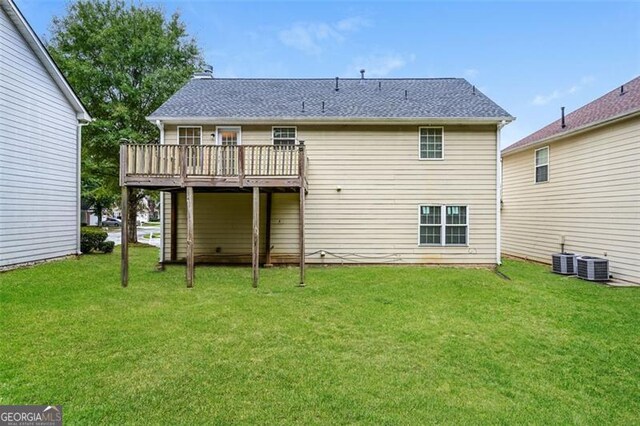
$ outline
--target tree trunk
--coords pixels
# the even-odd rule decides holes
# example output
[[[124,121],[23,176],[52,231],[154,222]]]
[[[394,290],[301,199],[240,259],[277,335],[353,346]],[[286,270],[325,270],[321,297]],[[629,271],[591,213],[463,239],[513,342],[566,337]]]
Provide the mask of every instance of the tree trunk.
[[[128,216],[126,219],[128,222],[128,243],[137,243],[137,216],[138,206],[140,201],[144,195],[142,191],[133,191],[130,195],[129,200]]]
[[[103,209],[102,205],[98,204],[96,204],[95,208],[95,212],[97,215],[97,226],[100,227],[102,226],[102,213]]]

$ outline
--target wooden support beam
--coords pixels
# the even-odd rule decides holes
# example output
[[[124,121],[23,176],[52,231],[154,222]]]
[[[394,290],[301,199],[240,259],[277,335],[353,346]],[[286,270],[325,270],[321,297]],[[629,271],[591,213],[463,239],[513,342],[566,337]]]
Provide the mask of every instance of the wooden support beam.
[[[300,140],[299,142],[298,165],[298,175],[300,179],[299,206],[299,239],[300,261],[300,286],[305,287],[305,235],[304,231],[305,227],[304,219],[305,211],[305,199],[306,191],[305,184],[306,169],[305,171],[306,161],[306,153],[304,141]]]
[[[122,287],[127,287],[128,283],[128,218],[129,188],[125,186],[121,187],[121,199],[121,213],[122,217],[121,224],[121,283]]]
[[[259,275],[259,224],[260,226],[259,217],[259,198],[260,196],[259,187],[253,187],[253,221],[252,244],[252,262],[253,282],[253,286],[255,289],[258,285]]]
[[[272,192],[268,192],[266,195],[266,216],[265,239],[266,244],[265,251],[265,266],[272,266],[271,257],[271,229],[272,207]]]
[[[177,261],[177,238],[178,216],[178,193],[173,191],[170,195],[170,203],[171,207],[170,210],[171,214],[170,227],[170,261]]]
[[[300,260],[300,286],[303,287],[305,286],[305,227],[304,221],[305,209],[305,188],[301,186],[300,190],[299,201],[299,238]]]
[[[187,225],[186,258],[186,275],[187,287],[189,288],[193,287],[194,275],[194,201],[194,192],[193,187],[187,187],[186,190]]]

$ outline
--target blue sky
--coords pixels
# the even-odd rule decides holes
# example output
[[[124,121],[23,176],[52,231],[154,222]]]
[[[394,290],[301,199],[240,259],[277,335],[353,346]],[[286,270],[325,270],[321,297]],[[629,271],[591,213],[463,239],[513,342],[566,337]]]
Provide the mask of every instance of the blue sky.
[[[561,105],[569,112],[640,74],[640,2],[519,2],[427,2],[363,2],[282,2],[150,1],[145,3],[161,6],[167,13],[178,11],[203,50],[206,61],[214,66],[214,75],[221,77],[359,77],[358,69],[365,68],[367,77],[465,77],[518,119],[503,130],[503,148],[559,117]],[[64,14],[66,2],[54,0],[15,0],[38,34],[46,38],[52,17]]]

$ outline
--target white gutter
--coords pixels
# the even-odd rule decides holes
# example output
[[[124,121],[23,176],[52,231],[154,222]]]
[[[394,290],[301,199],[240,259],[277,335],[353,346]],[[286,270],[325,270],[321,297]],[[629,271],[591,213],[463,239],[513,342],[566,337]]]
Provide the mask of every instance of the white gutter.
[[[159,262],[164,262],[164,242],[165,238],[164,231],[164,191],[160,191],[160,227],[161,225],[160,234],[160,241],[161,239],[160,247]],[[165,135],[164,128],[164,124],[161,120],[156,120],[155,125],[159,128],[160,132],[160,138],[159,140],[161,145],[164,145]],[[174,212],[171,213],[174,214]]]
[[[501,144],[501,130],[508,122],[503,121],[497,125],[496,134],[496,264],[501,266],[501,210],[502,188],[502,164],[500,144]]]
[[[634,110],[636,111],[626,112],[613,117],[610,117],[603,120],[587,124],[565,132],[563,133],[555,134],[526,145],[510,150],[508,146],[502,153],[503,156],[511,155],[520,152],[536,147],[554,142],[570,136],[575,136],[619,121],[635,117],[640,115],[640,110]]]
[[[381,125],[392,124],[409,124],[426,125],[449,124],[494,124],[514,121],[514,117],[455,117],[451,118],[435,117],[411,117],[407,118],[381,117],[364,118],[342,117],[293,117],[281,116],[253,118],[239,117],[201,117],[193,116],[191,117],[151,116],[145,118],[151,122],[156,122],[161,120],[167,124],[178,124],[182,125],[189,124],[271,124],[281,122],[287,122],[293,124],[377,124]]]

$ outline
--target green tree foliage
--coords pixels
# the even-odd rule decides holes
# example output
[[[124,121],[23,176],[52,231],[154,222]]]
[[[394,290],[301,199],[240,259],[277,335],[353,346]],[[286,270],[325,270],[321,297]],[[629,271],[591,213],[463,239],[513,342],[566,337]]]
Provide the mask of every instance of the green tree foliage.
[[[128,4],[121,0],[78,0],[68,5],[66,16],[53,18],[48,49],[94,119],[83,131],[82,161],[83,165],[83,195],[88,202],[99,203],[113,201],[118,197],[119,145],[124,141],[139,143],[157,143],[159,133],[157,128],[145,119],[191,77],[203,64],[200,51],[194,39],[189,37],[177,12],[167,18],[162,9],[137,3]],[[129,210],[129,242],[136,242],[136,206],[144,195],[143,191],[134,191],[130,197]]]

